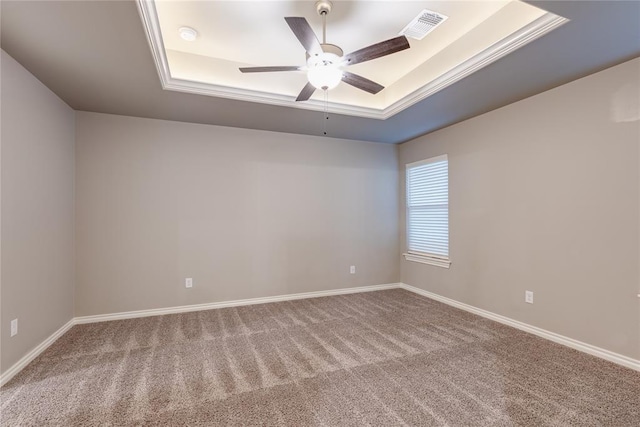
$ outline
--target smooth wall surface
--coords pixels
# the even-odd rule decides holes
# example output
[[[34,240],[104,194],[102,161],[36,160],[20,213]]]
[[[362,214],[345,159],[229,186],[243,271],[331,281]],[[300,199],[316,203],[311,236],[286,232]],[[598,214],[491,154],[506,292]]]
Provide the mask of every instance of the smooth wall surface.
[[[402,282],[499,314],[640,360],[640,252],[639,170],[640,158],[640,58],[623,64],[401,145],[399,155],[401,172],[408,163],[444,154],[449,157],[450,227],[450,245],[451,269],[446,269],[403,260],[400,265]],[[524,303],[525,290],[534,291],[534,305]],[[403,207],[401,221],[402,251],[406,250]],[[402,189],[402,207],[406,203]]]
[[[1,65],[1,257],[1,358],[0,368],[3,373],[22,357],[72,318],[74,310],[74,111],[2,50]],[[10,338],[10,320],[18,318],[18,335]]]
[[[110,115],[78,112],[76,138],[76,205],[77,267],[76,316],[91,315],[397,282],[399,278],[398,253],[399,189],[396,148],[392,145],[285,134]],[[185,289],[185,278],[193,278],[193,288]],[[356,265],[356,275],[349,274],[350,265]]]

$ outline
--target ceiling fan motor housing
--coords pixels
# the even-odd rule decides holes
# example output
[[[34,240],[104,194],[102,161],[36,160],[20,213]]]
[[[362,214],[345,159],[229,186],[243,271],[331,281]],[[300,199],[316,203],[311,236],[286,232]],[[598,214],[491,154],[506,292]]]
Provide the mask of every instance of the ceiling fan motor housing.
[[[339,46],[332,44],[324,43],[326,44],[321,44],[321,46],[323,53],[328,54],[332,54],[340,58],[343,56],[343,51]],[[305,51],[306,55],[306,60],[308,61],[310,57],[309,53]],[[321,55],[317,55],[315,56],[319,56]]]
[[[324,53],[330,53],[335,55],[338,57],[342,57],[343,55],[343,51],[339,46],[332,44],[321,44],[322,49]]]

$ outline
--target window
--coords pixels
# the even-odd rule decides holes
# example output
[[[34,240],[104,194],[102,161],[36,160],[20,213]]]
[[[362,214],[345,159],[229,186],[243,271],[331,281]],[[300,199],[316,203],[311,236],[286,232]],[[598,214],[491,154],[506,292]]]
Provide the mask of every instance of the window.
[[[430,264],[448,268],[450,264],[449,257],[448,202],[448,157],[444,155],[422,161],[406,165],[406,187],[407,213],[406,217],[407,229],[407,251],[404,255],[407,260]]]

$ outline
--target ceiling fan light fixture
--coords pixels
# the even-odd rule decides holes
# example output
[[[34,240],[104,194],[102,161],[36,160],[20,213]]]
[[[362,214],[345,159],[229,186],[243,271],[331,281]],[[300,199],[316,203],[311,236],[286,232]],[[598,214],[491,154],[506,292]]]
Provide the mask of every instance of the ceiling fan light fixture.
[[[342,79],[342,71],[339,67],[340,57],[332,52],[324,52],[319,55],[309,57],[307,61],[308,69],[307,76],[309,81],[315,88],[325,90],[330,90],[336,87]]]
[[[308,70],[307,76],[310,83],[318,89],[326,90],[330,90],[336,87],[342,79],[343,75],[341,70],[336,65],[330,64],[332,65],[319,65]]]

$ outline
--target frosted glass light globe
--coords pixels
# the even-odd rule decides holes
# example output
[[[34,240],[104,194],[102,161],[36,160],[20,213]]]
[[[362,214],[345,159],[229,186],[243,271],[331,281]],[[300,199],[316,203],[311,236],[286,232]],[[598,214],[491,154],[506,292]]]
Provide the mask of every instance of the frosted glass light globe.
[[[310,57],[307,62],[308,66],[308,79],[311,84],[318,89],[327,90],[333,89],[339,84],[342,79],[342,72],[338,66],[340,59],[337,55],[329,52],[324,52],[318,55]]]
[[[342,71],[332,64],[330,65],[319,65],[308,70],[308,79],[311,84],[318,89],[327,90],[333,89],[339,84],[342,79]]]

